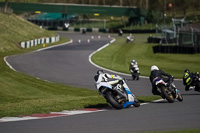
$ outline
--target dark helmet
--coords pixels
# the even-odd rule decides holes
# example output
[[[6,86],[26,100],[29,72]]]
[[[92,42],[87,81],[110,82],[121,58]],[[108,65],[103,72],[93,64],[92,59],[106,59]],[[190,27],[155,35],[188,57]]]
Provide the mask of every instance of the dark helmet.
[[[190,73],[189,69],[185,69],[184,73]]]
[[[102,70],[98,70],[97,72],[98,76],[99,74],[103,74],[105,72]]]

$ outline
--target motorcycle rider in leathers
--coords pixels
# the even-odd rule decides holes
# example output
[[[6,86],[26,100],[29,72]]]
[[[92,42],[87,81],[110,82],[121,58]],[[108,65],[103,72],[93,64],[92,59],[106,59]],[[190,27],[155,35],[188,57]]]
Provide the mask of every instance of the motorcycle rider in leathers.
[[[137,68],[139,72],[139,70],[138,63],[134,60],[132,60],[129,67],[129,71],[135,70]]]
[[[196,82],[196,80],[194,79],[199,78],[199,72],[194,73],[189,71],[189,69],[186,69],[184,72],[183,79],[183,83],[185,86],[185,90],[188,91],[191,89],[194,89],[195,88],[195,92],[196,91],[200,91],[196,89],[195,86]]]
[[[151,73],[149,78],[151,83],[152,83],[152,93],[155,95],[161,95],[161,94],[157,89],[156,85],[155,85],[154,81],[156,78],[160,79],[164,79],[162,80],[170,85],[172,82],[172,76],[170,74],[163,72],[165,71],[159,70],[160,69],[156,66],[154,64],[151,68]],[[165,75],[166,77],[167,78],[164,77]]]
[[[121,84],[122,85],[123,84],[122,79],[121,77],[117,75],[113,75],[106,73],[102,70],[98,70],[96,76],[95,74],[94,78],[97,83],[100,82],[109,82],[111,85],[116,86],[117,84]],[[113,80],[110,80],[111,79]]]
[[[139,73],[140,75],[138,64],[135,60],[132,60],[129,67],[129,72],[130,70],[133,80],[137,79],[135,80],[139,80]]]

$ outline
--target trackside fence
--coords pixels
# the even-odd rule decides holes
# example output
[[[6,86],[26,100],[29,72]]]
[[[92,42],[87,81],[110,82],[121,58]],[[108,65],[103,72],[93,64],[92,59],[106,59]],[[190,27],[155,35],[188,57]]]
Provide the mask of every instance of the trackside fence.
[[[20,46],[23,48],[29,48],[37,45],[44,44],[52,43],[56,42],[60,40],[60,36],[58,35],[57,35],[54,37],[41,38],[28,41],[22,42],[20,42]]]

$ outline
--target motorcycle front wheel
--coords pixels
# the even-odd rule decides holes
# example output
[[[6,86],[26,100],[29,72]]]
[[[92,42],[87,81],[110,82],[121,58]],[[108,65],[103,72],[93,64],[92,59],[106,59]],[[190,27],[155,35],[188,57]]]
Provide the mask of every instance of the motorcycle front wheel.
[[[116,99],[116,97],[113,93],[112,91],[107,91],[105,96],[107,101],[115,108],[118,109],[122,109],[124,104],[122,103],[124,102],[118,101],[118,99]]]
[[[134,104],[133,102],[134,107],[139,107],[140,105],[140,104],[139,100],[135,97],[134,98]]]
[[[173,103],[174,102],[174,98],[172,94],[165,86],[161,86],[161,92],[168,101],[169,103]]]
[[[132,75],[132,79],[135,80],[136,77],[133,73]]]
[[[139,80],[139,73],[137,73],[136,76],[136,80]]]
[[[177,101],[181,101],[179,102],[183,101],[183,99],[182,95],[178,92],[177,96],[178,95],[177,99],[179,100]]]

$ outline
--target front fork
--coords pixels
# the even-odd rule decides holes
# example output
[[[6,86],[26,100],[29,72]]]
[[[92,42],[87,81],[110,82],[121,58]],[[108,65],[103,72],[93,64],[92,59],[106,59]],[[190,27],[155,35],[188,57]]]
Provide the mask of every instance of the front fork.
[[[175,98],[178,98],[178,95],[179,91],[176,87],[174,83],[173,84],[172,82],[171,87],[173,93],[172,93]]]

